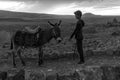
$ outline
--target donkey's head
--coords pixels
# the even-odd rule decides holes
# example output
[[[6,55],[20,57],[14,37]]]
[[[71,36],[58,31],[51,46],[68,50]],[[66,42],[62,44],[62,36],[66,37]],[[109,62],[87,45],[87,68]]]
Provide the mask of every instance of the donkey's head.
[[[62,41],[61,34],[60,25],[62,21],[60,19],[59,23],[56,23],[54,24],[49,21],[48,22],[51,26],[52,31],[53,35],[52,36],[56,39],[58,43]]]

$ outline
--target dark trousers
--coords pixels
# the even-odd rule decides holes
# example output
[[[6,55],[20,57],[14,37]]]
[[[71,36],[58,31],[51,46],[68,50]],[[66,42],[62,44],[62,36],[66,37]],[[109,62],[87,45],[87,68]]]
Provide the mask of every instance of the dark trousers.
[[[79,53],[80,61],[84,62],[84,61],[83,48],[82,41],[84,40],[81,39],[76,39],[76,43],[78,52]]]

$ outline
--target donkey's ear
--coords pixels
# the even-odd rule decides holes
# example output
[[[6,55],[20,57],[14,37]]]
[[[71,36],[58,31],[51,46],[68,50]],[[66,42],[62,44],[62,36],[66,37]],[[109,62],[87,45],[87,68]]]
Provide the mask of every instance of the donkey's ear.
[[[62,21],[61,19],[58,24],[60,27],[60,25]]]
[[[55,25],[53,24],[52,24],[49,20],[48,22],[49,24],[53,26]]]

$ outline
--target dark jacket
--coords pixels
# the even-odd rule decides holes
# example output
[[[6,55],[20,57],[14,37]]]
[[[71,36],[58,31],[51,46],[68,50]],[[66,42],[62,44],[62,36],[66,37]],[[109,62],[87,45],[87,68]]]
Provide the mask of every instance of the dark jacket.
[[[82,40],[83,38],[82,29],[84,25],[85,25],[83,20],[78,20],[80,21],[77,21],[76,27],[70,38],[72,39],[75,34],[75,39],[78,39]]]

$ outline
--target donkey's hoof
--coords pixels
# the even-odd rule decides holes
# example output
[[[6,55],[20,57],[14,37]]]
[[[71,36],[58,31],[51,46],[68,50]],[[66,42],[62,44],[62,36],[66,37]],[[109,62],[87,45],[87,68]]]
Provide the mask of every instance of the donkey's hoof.
[[[12,67],[16,68],[18,66],[15,65]]]
[[[43,61],[41,61],[37,63],[39,64],[37,65],[41,66],[43,63]]]
[[[42,64],[43,63],[39,63],[38,66],[41,66]]]
[[[26,66],[25,62],[24,64],[23,62],[23,66]]]

